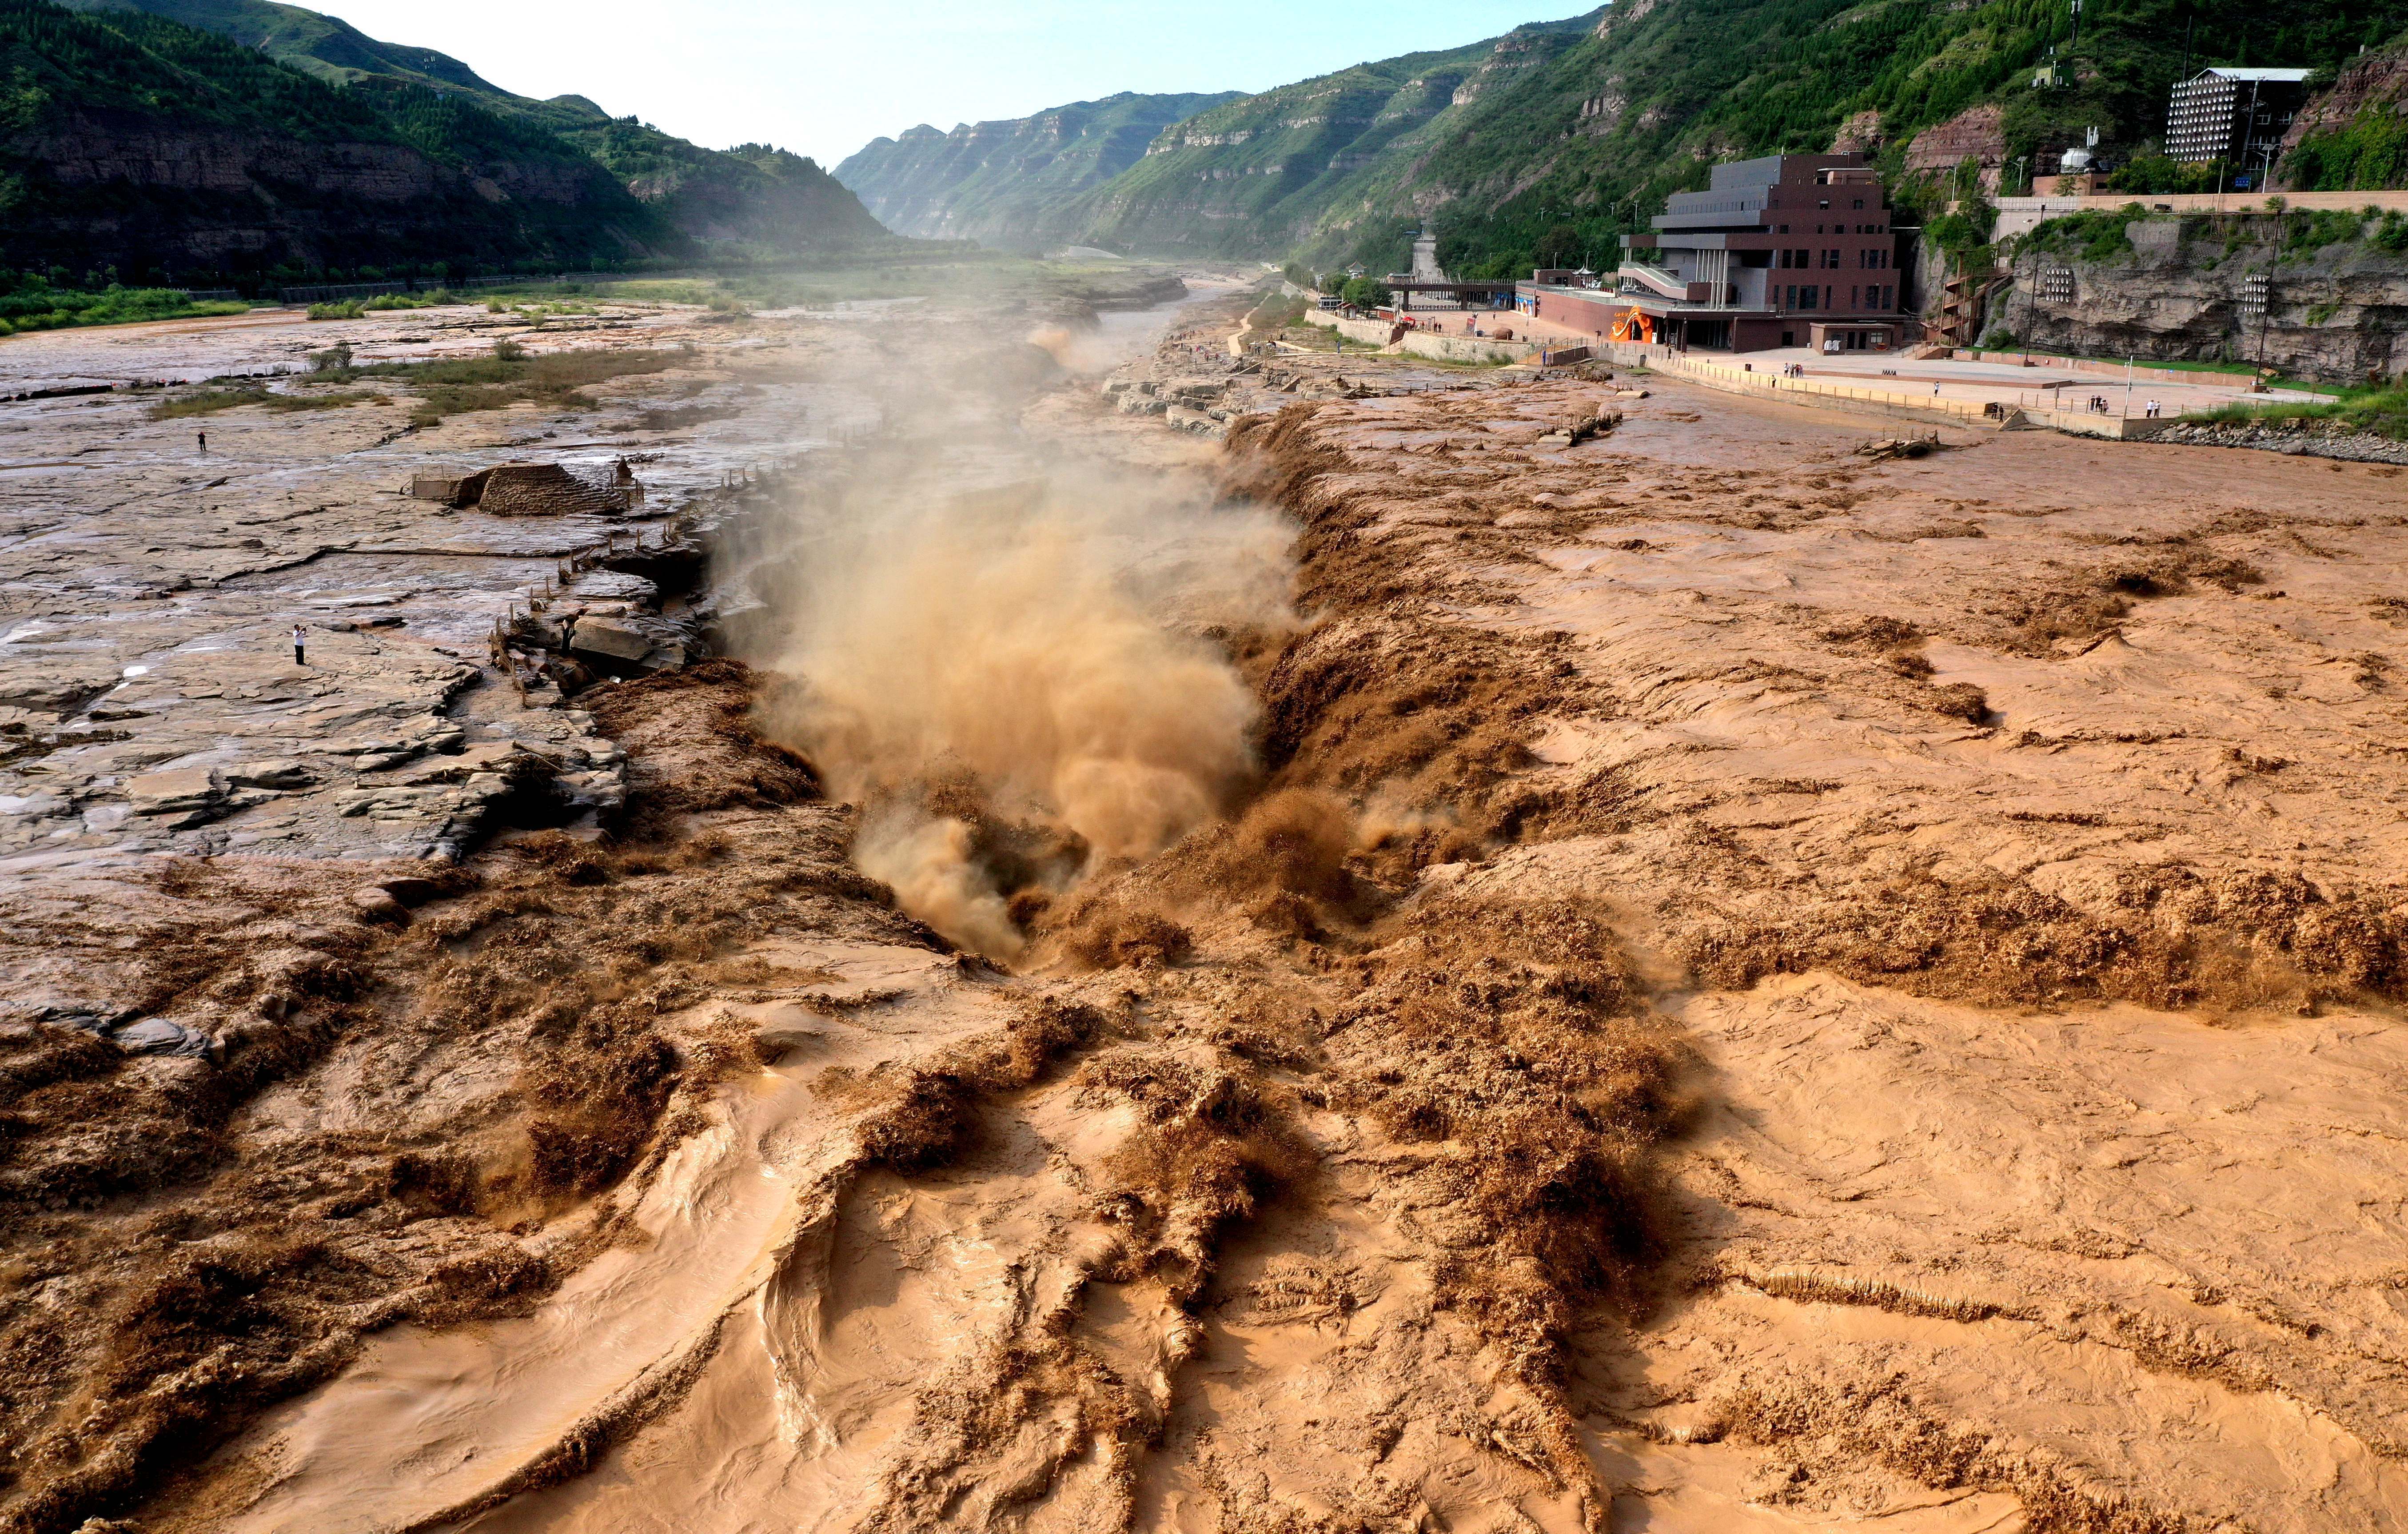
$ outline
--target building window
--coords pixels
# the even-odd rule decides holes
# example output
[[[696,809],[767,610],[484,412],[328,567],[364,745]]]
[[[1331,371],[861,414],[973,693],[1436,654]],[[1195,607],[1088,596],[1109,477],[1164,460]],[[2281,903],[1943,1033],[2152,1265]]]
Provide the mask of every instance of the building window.
[[[1818,285],[1810,284],[1802,287],[1799,292],[1800,301],[1799,306],[1801,309],[1812,310],[1820,308],[1820,291]]]
[[[1787,285],[1785,289],[1785,294],[1783,307],[1793,310],[1798,308],[1799,289],[1796,285]]]
[[[1863,209],[1865,206],[1864,199],[1858,198],[1854,200],[1853,205],[1854,208],[1859,210]]]
[[[1895,293],[1895,287],[1891,285],[1885,285],[1883,291],[1883,308],[1885,311],[1894,310],[1896,307]]]
[[[1785,235],[1789,233],[1789,226],[1784,223],[1778,226],[1776,233]]]

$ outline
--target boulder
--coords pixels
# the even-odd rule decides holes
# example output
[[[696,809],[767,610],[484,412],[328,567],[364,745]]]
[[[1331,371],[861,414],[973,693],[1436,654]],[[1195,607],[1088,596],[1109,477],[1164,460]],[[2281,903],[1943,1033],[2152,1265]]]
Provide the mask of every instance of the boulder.
[[[383,881],[378,886],[405,907],[413,908],[428,903],[440,896],[441,888],[435,881],[411,877],[399,877]]]
[[[406,785],[463,781],[480,773],[509,773],[537,766],[538,760],[515,741],[484,741],[452,754],[427,758],[399,776],[399,781]]]
[[[572,652],[624,663],[640,662],[652,648],[652,641],[645,634],[623,621],[598,616],[588,616],[576,623],[569,647]]]
[[[145,1018],[116,1028],[108,1037],[125,1053],[138,1054],[198,1056],[208,1054],[213,1041],[208,1034],[165,1018]]]
[[[306,788],[317,782],[316,775],[299,760],[291,758],[276,758],[237,765],[225,770],[224,776],[231,784],[242,787],[284,790]]]
[[[351,895],[351,904],[363,921],[392,922],[406,919],[407,911],[401,901],[381,885],[368,885],[356,890]]]
[[[217,769],[207,767],[194,767],[140,775],[131,780],[127,791],[136,815],[185,815],[208,809],[225,796],[226,787]]]

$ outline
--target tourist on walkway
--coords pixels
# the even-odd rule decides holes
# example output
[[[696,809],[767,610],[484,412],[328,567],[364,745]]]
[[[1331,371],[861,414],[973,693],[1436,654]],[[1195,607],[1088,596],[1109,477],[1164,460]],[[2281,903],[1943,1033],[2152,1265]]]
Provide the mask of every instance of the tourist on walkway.
[[[306,637],[304,625],[296,621],[292,632],[294,664],[298,667],[306,667],[305,641]]]

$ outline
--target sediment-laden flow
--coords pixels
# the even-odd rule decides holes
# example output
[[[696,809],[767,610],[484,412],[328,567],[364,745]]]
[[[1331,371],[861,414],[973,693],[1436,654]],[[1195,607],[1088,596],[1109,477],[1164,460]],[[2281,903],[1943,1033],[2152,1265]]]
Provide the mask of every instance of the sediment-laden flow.
[[[481,1108],[456,1153],[362,1168],[361,1206],[392,1243],[458,1243],[446,1297],[329,1327],[309,1394],[253,1374],[257,1421],[150,1497],[74,1503],[163,1529],[1801,1529],[2159,1531],[2380,1527],[2408,1516],[2401,1426],[2402,938],[2395,569],[2408,511],[2382,470],[2017,434],[1869,452],[1858,423],[1593,377],[1381,396],[1379,364],[1349,357],[1346,385],[1235,409],[1218,447],[996,351],[983,390],[890,390],[889,442],[820,472],[721,564],[747,655],[622,687],[595,723],[625,751],[629,816],[598,843],[521,835],[355,962],[423,967],[409,1047],[336,1052],[259,1110],[332,1132],[360,1081],[437,1082]],[[1091,814],[1075,789],[1160,775],[1147,815]],[[967,649],[990,633],[1047,676],[1002,692]],[[1249,577],[1275,512],[1293,541],[1283,602]],[[241,1333],[257,1352],[339,1307],[331,1279],[315,1310]],[[949,675],[864,683],[888,644]],[[124,1379],[205,1386],[215,1355]],[[1230,372],[1212,398],[1257,403],[1266,376]],[[526,1075],[497,1093],[480,1046]]]

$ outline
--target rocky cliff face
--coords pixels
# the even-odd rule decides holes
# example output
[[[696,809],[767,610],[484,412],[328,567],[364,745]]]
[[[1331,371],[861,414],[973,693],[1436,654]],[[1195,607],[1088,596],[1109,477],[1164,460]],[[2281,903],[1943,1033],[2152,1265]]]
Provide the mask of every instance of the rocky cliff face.
[[[2284,140],[2284,153],[2275,184],[2288,190],[2346,190],[2393,188],[2408,183],[2408,39],[2377,52],[2360,56],[2342,70],[2331,88],[2311,99],[2294,121]]]
[[[1239,99],[1235,93],[1164,94],[1122,93],[1100,101],[1074,103],[1022,119],[958,125],[949,133],[923,124],[895,138],[877,139],[837,167],[836,179],[857,194],[873,215],[896,233],[926,237],[969,238],[1011,248],[1037,248],[1060,232],[1064,206],[1138,163],[1165,130],[1194,115]]]
[[[2285,136],[2283,147],[2286,158],[2307,138],[2342,129],[2367,111],[2386,111],[2395,116],[2408,113],[2408,46],[2396,46],[2356,59],[2339,74],[2330,89],[2313,97],[2300,110]]]
[[[2338,381],[2408,372],[2408,230],[2392,222],[2329,215],[2244,215],[2108,221],[2051,244],[2045,224],[2014,261],[2015,283],[1993,302],[1988,323],[2045,349],[2155,360],[2230,360]]]
[[[271,0],[64,0],[67,8],[94,15],[158,17],[224,37],[295,71],[369,97],[391,97],[395,87],[418,86],[463,100],[513,124],[556,137],[563,157],[581,153],[614,178],[668,235],[789,250],[881,239],[887,233],[856,200],[811,161],[761,144],[727,151],[705,149],[630,118],[614,118],[584,96],[562,95],[544,102],[520,96],[484,79],[467,65],[437,50],[380,42],[336,18]],[[480,177],[512,195],[555,201],[584,199],[594,190],[567,172],[538,169],[540,157],[509,160]],[[312,164],[312,176],[329,175],[328,165]],[[214,190],[236,190],[222,180]]]
[[[642,256],[665,231],[603,171],[587,161],[561,158],[497,158],[446,165],[408,145],[364,141],[308,141],[268,132],[175,122],[118,111],[81,111],[53,116],[30,131],[0,139],[0,165],[13,176],[12,202],[0,227],[0,264],[181,272],[357,265],[409,251],[423,260],[499,261],[543,255]]]

